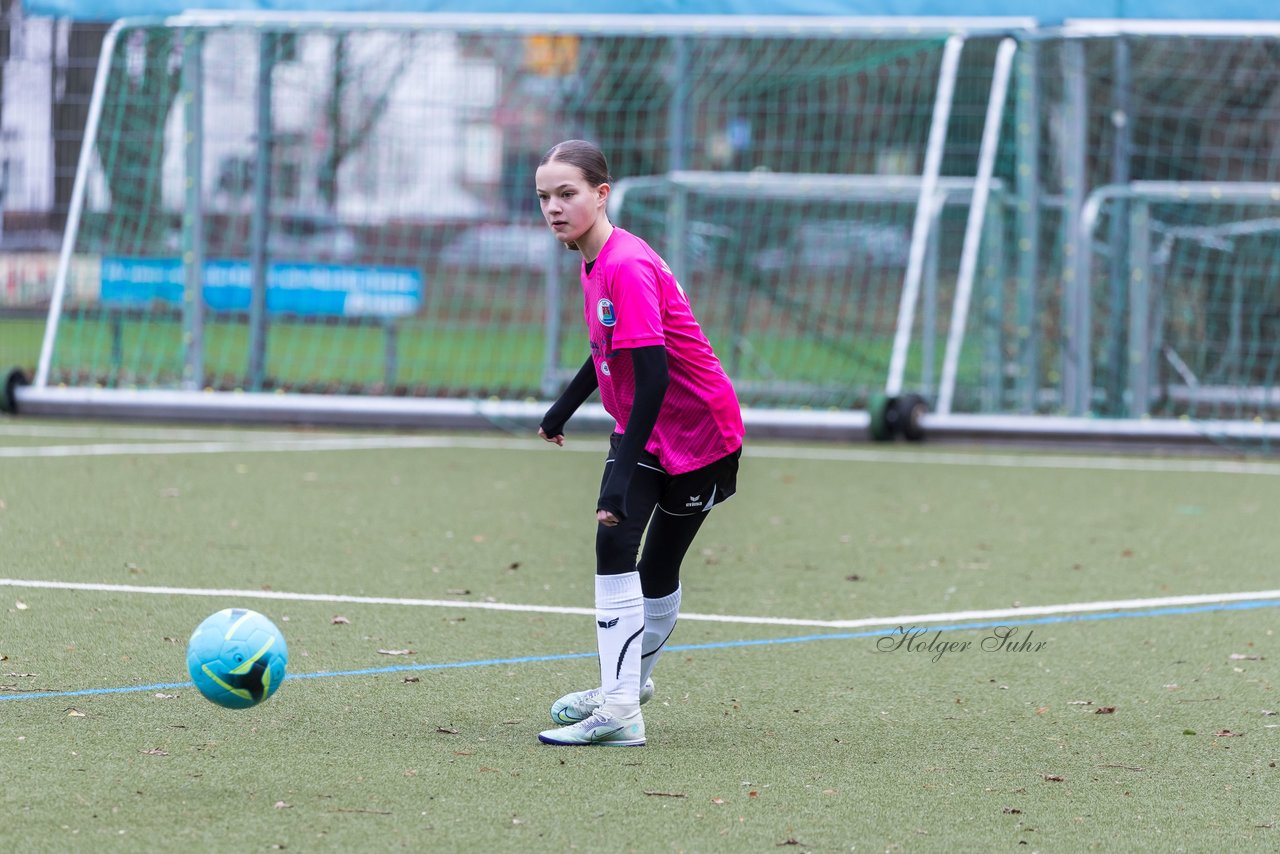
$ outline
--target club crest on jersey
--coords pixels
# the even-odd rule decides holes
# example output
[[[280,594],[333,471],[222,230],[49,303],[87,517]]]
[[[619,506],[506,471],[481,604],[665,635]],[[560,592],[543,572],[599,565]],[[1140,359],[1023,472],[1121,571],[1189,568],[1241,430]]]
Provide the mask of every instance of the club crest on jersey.
[[[616,322],[616,317],[613,304],[608,298],[601,298],[597,304],[597,316],[599,321],[603,326],[610,327],[614,326]]]

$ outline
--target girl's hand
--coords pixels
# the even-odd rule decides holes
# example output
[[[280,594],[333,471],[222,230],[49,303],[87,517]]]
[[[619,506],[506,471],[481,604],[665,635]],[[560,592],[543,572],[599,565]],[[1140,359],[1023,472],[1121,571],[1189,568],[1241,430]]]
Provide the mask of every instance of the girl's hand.
[[[563,434],[559,434],[553,437],[548,437],[540,426],[537,434],[547,442],[550,442],[562,447],[564,444],[564,438]]]
[[[615,526],[620,522],[612,512],[604,510],[597,510],[597,519],[599,523],[607,527],[611,527]]]

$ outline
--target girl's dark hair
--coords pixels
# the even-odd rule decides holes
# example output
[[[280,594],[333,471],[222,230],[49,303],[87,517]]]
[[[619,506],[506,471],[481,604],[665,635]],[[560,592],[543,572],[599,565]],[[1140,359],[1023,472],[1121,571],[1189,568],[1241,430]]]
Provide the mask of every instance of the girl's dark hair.
[[[542,157],[539,166],[555,161],[563,162],[577,167],[582,173],[589,185],[595,187],[612,181],[606,157],[598,146],[586,140],[574,139],[560,142],[549,149]]]

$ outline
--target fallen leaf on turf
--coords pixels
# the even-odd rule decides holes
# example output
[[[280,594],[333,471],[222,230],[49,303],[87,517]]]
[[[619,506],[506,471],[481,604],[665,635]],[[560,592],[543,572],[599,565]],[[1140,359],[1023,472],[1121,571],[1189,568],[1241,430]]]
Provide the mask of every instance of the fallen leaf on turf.
[[[1112,706],[1103,706],[1096,709],[1094,713],[1097,714],[1114,714],[1116,711],[1116,707]]]
[[[711,798],[711,803],[718,805],[722,805],[725,804],[725,800],[719,797]]]
[[[178,695],[161,693],[157,693],[153,696],[157,699],[172,699],[177,697]]]
[[[451,588],[447,590],[447,594],[456,595],[470,595],[471,591],[469,589],[457,588]]]
[[[155,747],[140,751],[143,755],[162,756],[168,756],[169,754],[161,748]]]
[[[28,610],[29,606],[21,600],[16,600],[15,604],[16,610]]]
[[[86,717],[87,715],[83,712],[77,709],[73,708],[68,708],[66,711],[68,717]]]
[[[643,794],[647,796],[681,798],[687,797],[686,793],[678,792],[670,792],[651,790],[643,790]]]
[[[420,682],[420,677],[404,677],[402,680],[403,683],[416,683]]]
[[[8,656],[3,654],[0,654],[0,661],[3,661],[8,660]]]
[[[407,649],[379,649],[376,651],[380,654],[392,656],[402,656],[415,654],[413,650]]]
[[[336,615],[331,618],[331,624],[336,625],[345,625],[350,624],[350,620],[346,617],[341,615]]]
[[[417,769],[411,768],[405,770],[403,776],[407,778],[414,777],[418,775]]]
[[[1233,653],[1229,655],[1229,660],[1245,660],[1254,661],[1263,660],[1263,657],[1259,655]]]
[[[781,842],[776,843],[776,847],[787,846],[798,846],[804,844],[794,838],[789,838]]]
[[[1266,709],[1262,709],[1260,713],[1264,716],[1274,716],[1278,714],[1275,711]]]
[[[1244,732],[1235,732],[1228,729],[1224,729],[1215,733],[1215,737],[1221,738],[1226,737],[1244,737]]]
[[[500,769],[495,768],[486,766],[482,766],[477,770],[480,772],[492,772],[497,773]]]
[[[1197,734],[1195,730],[1191,729],[1184,729],[1183,734],[1193,736]]]
[[[453,728],[441,726],[436,727],[436,733],[451,734],[459,734],[460,730]]]
[[[1092,705],[1094,701],[1085,699],[1087,700],[1077,700],[1069,701],[1067,705]]]
[[[291,805],[281,799],[273,804],[275,809],[286,809],[291,808]]]
[[[861,580],[861,576],[857,574],[853,574],[846,576],[846,581],[856,582]]]
[[[1005,807],[1001,810],[1005,814],[1021,814],[1022,810],[1018,808],[1012,807]]]
[[[1065,777],[1055,774],[1041,774],[1042,778],[1046,781],[1057,782],[1061,782],[1065,781]]]
[[[755,790],[748,791],[748,797],[753,799],[759,797],[759,792]]]

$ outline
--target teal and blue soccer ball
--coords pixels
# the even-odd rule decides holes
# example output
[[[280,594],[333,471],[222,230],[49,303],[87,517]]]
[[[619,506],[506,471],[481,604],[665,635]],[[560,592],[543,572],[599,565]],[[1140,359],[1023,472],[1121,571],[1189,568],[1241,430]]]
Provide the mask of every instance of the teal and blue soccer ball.
[[[187,650],[187,667],[194,684],[204,697],[218,705],[235,709],[250,708],[269,698],[279,687],[285,676],[288,654],[284,637],[271,620],[256,611],[240,608],[228,608],[212,614],[199,625],[191,636]]]

